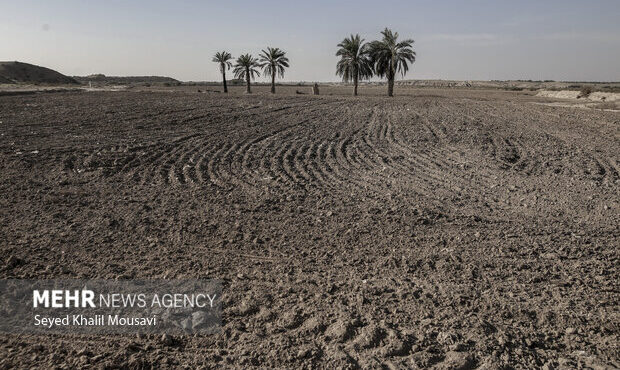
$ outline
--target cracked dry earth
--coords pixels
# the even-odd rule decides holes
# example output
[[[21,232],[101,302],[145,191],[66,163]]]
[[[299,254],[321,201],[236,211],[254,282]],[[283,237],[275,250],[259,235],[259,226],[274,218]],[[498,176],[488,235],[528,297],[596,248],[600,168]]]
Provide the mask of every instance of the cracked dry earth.
[[[100,367],[423,368],[613,368],[619,366],[619,196],[620,113],[539,105],[541,98],[506,91],[397,89],[396,98],[376,96],[348,97],[345,89],[319,96],[297,95],[283,87],[277,96],[204,93],[181,91],[62,93],[0,97],[0,187],[0,238],[2,242],[1,278],[215,278],[224,280],[224,327],[216,336],[176,336],[166,342],[155,336],[0,335],[0,367]]]

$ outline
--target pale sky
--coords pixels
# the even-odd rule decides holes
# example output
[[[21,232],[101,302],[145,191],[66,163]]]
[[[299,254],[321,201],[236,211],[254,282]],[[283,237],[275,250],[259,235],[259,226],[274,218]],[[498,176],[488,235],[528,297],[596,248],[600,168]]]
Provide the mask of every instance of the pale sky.
[[[0,61],[15,60],[49,67],[67,75],[86,75],[96,73],[124,76],[135,75],[161,75],[183,80],[220,80],[220,73],[211,58],[216,51],[227,50],[235,56],[248,52],[257,55],[263,47],[272,46],[286,50],[291,63],[285,77],[286,81],[335,81],[336,46],[347,34],[358,33],[368,41],[379,38],[379,31],[388,26],[405,38],[413,38],[418,58],[406,79],[449,79],[470,80],[513,79],[545,79],[579,81],[620,81],[620,0],[537,0],[404,1],[292,0],[168,1],[70,0],[0,0]]]

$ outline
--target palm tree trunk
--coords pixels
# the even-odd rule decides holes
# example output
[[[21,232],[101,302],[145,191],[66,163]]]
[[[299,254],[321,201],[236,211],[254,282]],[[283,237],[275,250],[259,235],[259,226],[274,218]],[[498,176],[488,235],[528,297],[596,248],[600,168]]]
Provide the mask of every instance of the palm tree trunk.
[[[393,96],[394,83],[395,71],[394,65],[394,61],[393,56],[390,62],[390,63],[387,76],[388,80],[388,96],[391,97]]]
[[[275,94],[275,76],[276,72],[275,71],[275,67],[272,72],[271,81],[271,93],[274,94]]]
[[[247,83],[246,93],[250,94],[251,93],[250,80],[250,75],[249,68],[246,68],[246,74],[245,72],[246,78],[246,85]]]
[[[223,85],[224,93],[227,93],[228,92],[227,88],[227,84],[226,79],[225,71],[222,71]]]
[[[356,96],[358,95],[358,78],[357,73],[354,77],[354,90],[353,95]]]

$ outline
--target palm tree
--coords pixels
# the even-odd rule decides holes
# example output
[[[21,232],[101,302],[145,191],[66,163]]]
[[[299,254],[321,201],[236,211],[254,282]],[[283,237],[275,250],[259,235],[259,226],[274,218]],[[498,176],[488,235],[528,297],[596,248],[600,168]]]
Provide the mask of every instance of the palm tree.
[[[353,95],[357,97],[358,84],[358,80],[373,77],[372,64],[369,55],[368,44],[365,44],[363,39],[357,34],[344,39],[338,46],[340,48],[335,55],[341,57],[337,64],[337,75],[342,76],[344,82],[353,81],[354,85]]]
[[[369,44],[370,55],[377,75],[388,79],[388,96],[393,96],[393,91],[395,74],[399,72],[404,76],[408,70],[408,62],[413,63],[415,60],[416,54],[411,47],[415,40],[409,39],[397,43],[398,36],[398,32],[393,32],[386,27],[381,33],[384,38],[380,41],[374,41]]]
[[[226,93],[228,92],[227,88],[226,75],[225,73],[226,69],[230,69],[232,67],[232,63],[230,61],[232,58],[231,54],[225,51],[220,51],[222,52],[217,52],[214,56],[212,60],[214,62],[219,63],[220,70],[222,74],[224,92]]]
[[[284,69],[289,67],[289,59],[285,56],[286,52],[278,48],[274,48],[268,47],[267,50],[263,50],[259,57],[261,62],[261,66],[263,69],[264,75],[271,75],[271,93],[274,94],[275,92],[275,83],[276,73],[280,78],[284,78]]]
[[[233,71],[234,74],[237,79],[243,79],[245,78],[247,86],[246,92],[251,94],[250,81],[261,74],[259,72],[256,68],[261,67],[257,59],[252,57],[253,56],[249,54],[245,54],[238,57],[235,65]]]

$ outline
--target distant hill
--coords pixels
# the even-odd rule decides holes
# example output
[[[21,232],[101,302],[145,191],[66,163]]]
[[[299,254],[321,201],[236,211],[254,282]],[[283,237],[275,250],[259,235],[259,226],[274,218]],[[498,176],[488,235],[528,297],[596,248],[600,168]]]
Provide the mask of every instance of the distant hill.
[[[132,84],[142,84],[147,83],[162,84],[166,83],[174,85],[181,83],[177,80],[169,77],[157,76],[129,76],[125,77],[119,76],[106,76],[102,74],[95,74],[87,76],[74,76],[74,79],[82,83],[87,83],[91,82],[96,83],[115,84],[119,85]]]
[[[37,84],[41,83],[48,84],[77,84],[78,82],[74,79],[51,69],[31,64],[19,62],[10,62],[0,62],[0,80],[9,80],[18,83],[30,83]]]
[[[0,84],[14,84],[14,82],[13,81],[8,79],[1,76],[0,77]]]

